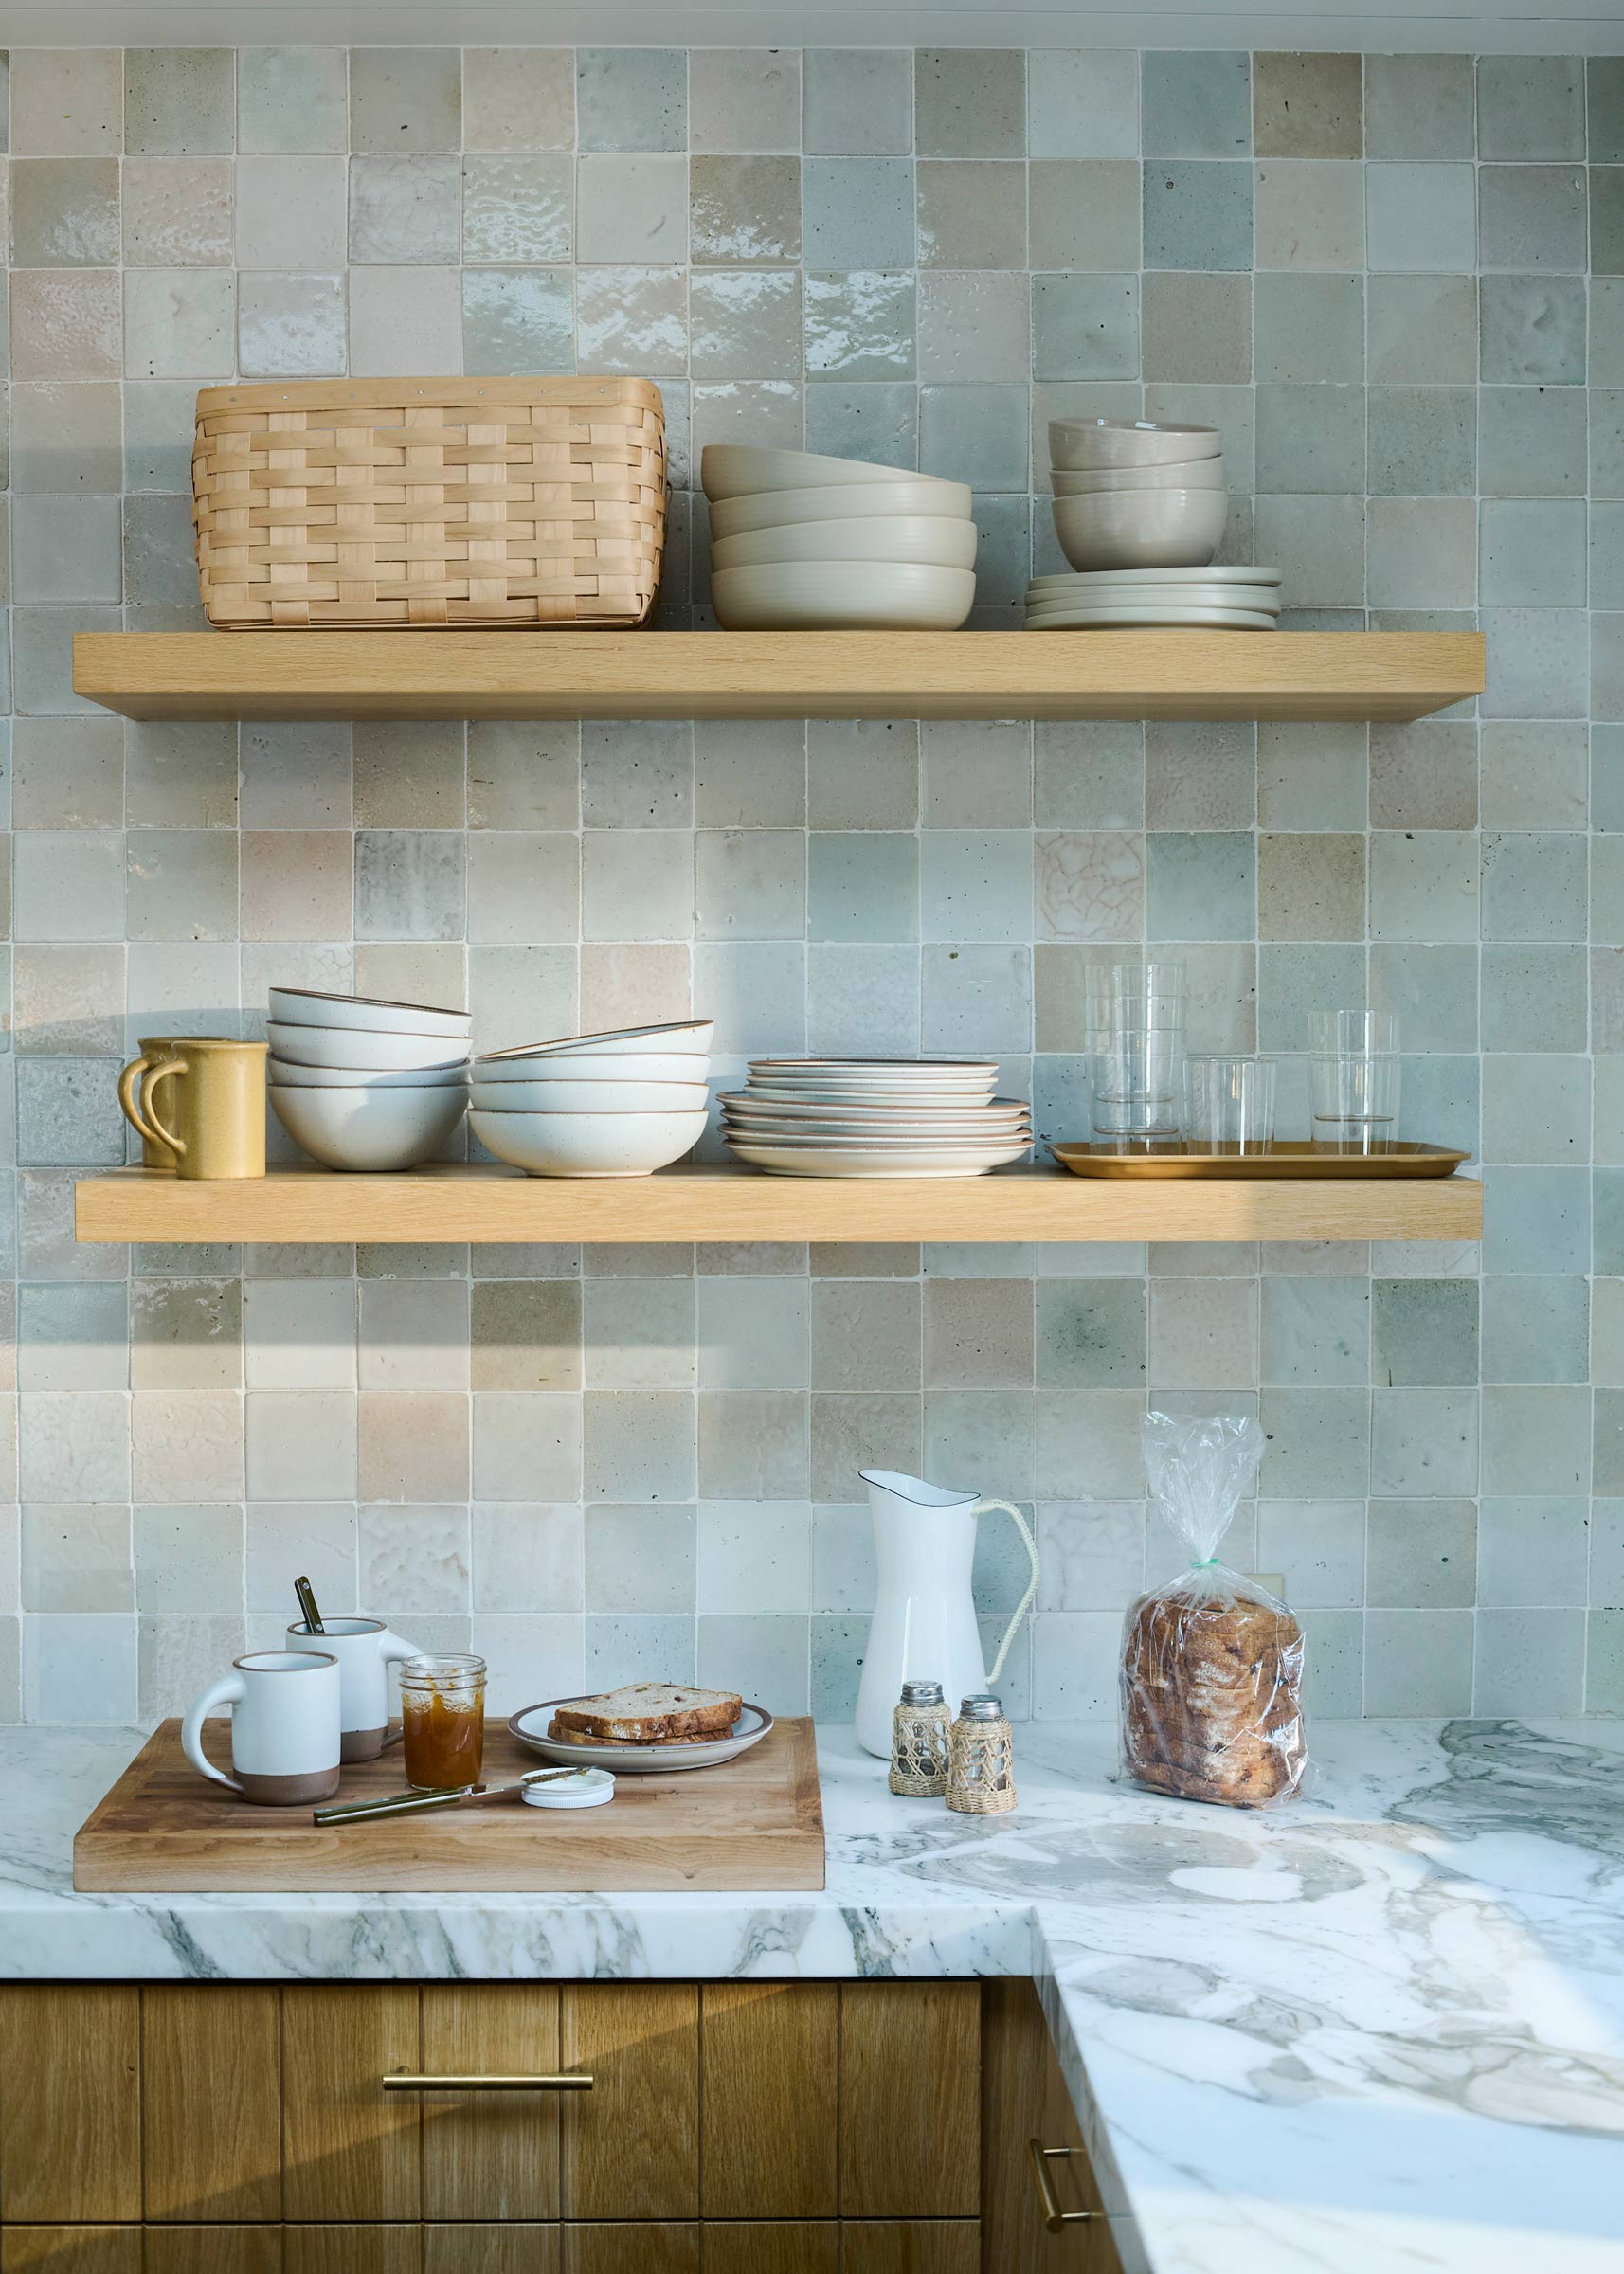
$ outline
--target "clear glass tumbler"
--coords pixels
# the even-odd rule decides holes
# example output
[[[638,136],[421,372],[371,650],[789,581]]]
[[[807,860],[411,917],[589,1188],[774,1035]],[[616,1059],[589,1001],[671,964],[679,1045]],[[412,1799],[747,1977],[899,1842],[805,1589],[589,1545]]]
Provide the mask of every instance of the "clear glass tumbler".
[[[404,1739],[404,1767],[407,1785],[420,1790],[459,1789],[479,1783],[482,1764],[486,1662],[476,1654],[418,1656],[405,1661],[399,1669]]]
[[[1360,1153],[1389,1149],[1397,1138],[1401,1077],[1399,1020],[1395,1013],[1360,1010],[1326,1010],[1309,1013],[1309,1078],[1313,1136],[1315,1144]]]
[[[1309,1012],[1308,1050],[1316,1056],[1360,1056],[1370,1054],[1397,1054],[1401,1047],[1399,1020],[1396,1013],[1359,1010],[1326,1010]]]
[[[1092,1092],[1092,1130],[1095,1141],[1171,1144],[1179,1138],[1182,1124],[1184,1051],[1182,1030],[1125,1031],[1095,1041],[1088,1056]]]
[[[1213,1056],[1189,1058],[1186,1070],[1187,1107],[1184,1131],[1192,1146],[1249,1152],[1265,1151],[1274,1139],[1276,1084],[1276,1063],[1267,1058]]]
[[[1086,1018],[1091,1042],[1116,1034],[1184,1030],[1185,967],[1182,960],[1154,962],[1126,962],[1090,966],[1086,974]]]

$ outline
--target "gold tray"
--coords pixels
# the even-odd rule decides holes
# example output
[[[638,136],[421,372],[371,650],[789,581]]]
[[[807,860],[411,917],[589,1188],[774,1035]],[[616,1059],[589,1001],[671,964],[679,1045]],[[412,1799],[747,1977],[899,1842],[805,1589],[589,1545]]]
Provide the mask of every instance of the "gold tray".
[[[1264,1149],[1242,1152],[1235,1149],[1172,1150],[1156,1153],[1121,1153],[1076,1143],[1051,1144],[1053,1156],[1076,1176],[1124,1180],[1191,1179],[1221,1180],[1284,1178],[1319,1179],[1407,1179],[1450,1177],[1470,1156],[1467,1152],[1400,1140],[1383,1152],[1342,1152],[1306,1141],[1275,1141]]]

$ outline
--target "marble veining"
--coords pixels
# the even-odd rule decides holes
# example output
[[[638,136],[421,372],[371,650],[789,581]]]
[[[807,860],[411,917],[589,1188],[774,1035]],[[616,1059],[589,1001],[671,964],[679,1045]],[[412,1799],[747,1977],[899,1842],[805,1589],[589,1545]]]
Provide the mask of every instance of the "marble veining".
[[[1487,1722],[1319,1724],[1313,1791],[1276,1815],[1235,1815],[1143,1794],[1114,1783],[1112,1733],[1094,1725],[1022,1732],[1020,1810],[1001,1821],[951,1818],[935,1803],[896,1801],[843,1727],[819,1732],[829,1850],[826,1891],[793,1895],[76,1895],[70,1887],[70,1834],[139,1742],[134,1730],[20,1729],[0,1742],[0,1801],[9,1832],[0,1871],[0,1976],[151,1978],[736,1977],[1035,1975],[1131,2274],[1616,2274],[1624,2252],[1624,1724]]]

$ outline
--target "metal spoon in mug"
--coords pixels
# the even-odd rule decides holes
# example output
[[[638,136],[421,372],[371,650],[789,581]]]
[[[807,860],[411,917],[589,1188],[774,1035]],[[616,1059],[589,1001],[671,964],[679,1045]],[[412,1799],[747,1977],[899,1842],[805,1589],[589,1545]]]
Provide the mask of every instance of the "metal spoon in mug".
[[[324,1636],[325,1631],[308,1577],[300,1576],[295,1580],[295,1590],[308,1634]]]
[[[521,1796],[528,1787],[583,1776],[584,1771],[577,1767],[562,1767],[530,1772],[515,1783],[493,1788],[478,1785],[432,1793],[406,1791],[378,1799],[314,1810],[312,1821],[318,1826],[337,1825],[418,1813],[464,1803],[480,1804]]]

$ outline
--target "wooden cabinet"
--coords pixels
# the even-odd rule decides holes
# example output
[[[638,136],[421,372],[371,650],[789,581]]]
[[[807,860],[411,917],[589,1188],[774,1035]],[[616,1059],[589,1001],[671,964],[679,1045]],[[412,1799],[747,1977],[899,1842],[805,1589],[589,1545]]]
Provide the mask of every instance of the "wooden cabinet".
[[[1032,2178],[1028,2139],[1074,2151],[1053,2167],[1063,2206],[1103,2211],[1030,1983],[788,1982],[0,1986],[0,2274],[1118,2274],[1104,2215],[1049,2233]],[[478,2081],[514,2076],[550,2081],[534,2090],[481,2089]]]

